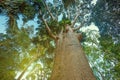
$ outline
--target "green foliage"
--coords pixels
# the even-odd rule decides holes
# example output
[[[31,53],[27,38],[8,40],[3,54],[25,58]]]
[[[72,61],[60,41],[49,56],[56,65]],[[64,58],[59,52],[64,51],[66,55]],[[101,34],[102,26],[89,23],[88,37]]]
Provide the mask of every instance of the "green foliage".
[[[119,67],[120,55],[119,57],[120,51],[119,53],[120,46],[119,48],[120,44],[118,43],[114,43],[114,42],[111,36],[106,36],[108,35],[100,37],[97,33],[96,35],[97,32],[92,30],[86,30],[86,39],[82,45],[85,47],[83,48],[85,52],[87,55],[89,62],[90,63],[95,76],[97,77],[97,80],[105,79],[109,80],[111,79],[115,80],[113,79],[119,80],[119,76],[118,74],[120,73],[119,71]],[[100,40],[100,43],[97,41]]]
[[[104,54],[104,59],[108,61],[110,64],[111,65],[112,65],[111,68],[112,66],[112,70],[109,72],[113,75],[113,79],[115,79],[119,80],[119,75],[117,74],[120,74],[119,70],[120,68],[119,64],[120,66],[119,60],[120,62],[120,49],[119,51],[120,47],[120,43],[114,43],[114,42],[111,36],[104,36],[100,38],[100,42],[102,43],[100,43],[102,47],[101,49],[103,50]],[[109,69],[110,67],[111,66],[108,67]]]
[[[27,20],[32,19],[33,19],[35,15],[35,11],[36,12],[34,7],[30,5],[26,4],[25,7],[20,6],[23,8],[24,8],[22,12],[22,14],[23,14],[29,19]]]
[[[9,26],[7,30],[7,33],[5,34],[0,35],[0,80],[13,80],[18,73],[16,72],[23,72],[26,68],[28,69],[24,72],[28,72],[28,74],[26,77],[27,79],[31,78],[33,80],[36,78],[40,80],[42,80],[49,79],[51,72],[53,64],[53,58],[54,54],[53,53],[55,46],[55,45],[54,41],[50,38],[48,32],[46,31],[45,24],[41,23],[38,30],[38,33],[33,37],[29,34],[33,34],[31,29],[27,27],[28,28],[23,27],[19,29],[17,25],[13,26]],[[99,33],[95,33],[96,31],[91,30],[85,31],[86,35],[85,40],[82,44],[84,47],[85,52],[87,55],[89,62],[91,65],[93,71],[98,80],[102,79],[101,78],[101,77],[106,80],[110,80],[111,79],[115,80],[119,80],[120,68],[120,50],[119,35],[117,29],[119,31],[117,19],[119,22],[117,15],[118,17],[117,5],[112,5],[112,1],[105,0],[107,1],[105,2],[98,2],[96,6],[95,6],[93,10],[92,17],[94,17],[94,19],[90,21],[95,21],[96,23],[99,27],[101,34],[107,33],[109,35],[105,36],[102,35],[100,39],[98,41],[99,35]],[[75,12],[76,13],[77,12],[75,7],[71,6],[69,10],[72,15],[71,14],[70,19],[66,19],[66,12],[62,5],[58,5],[57,3],[52,4],[48,3],[49,7],[49,8],[53,14],[53,15],[58,14],[63,14],[63,19],[59,22],[55,20],[54,21],[50,19],[48,13],[44,8],[42,0],[36,0],[31,2],[35,4],[33,5],[29,4],[29,0],[28,2],[24,0],[11,0],[13,1],[7,0],[2,0],[0,3],[0,7],[4,8],[7,12],[9,15],[7,16],[13,15],[11,16],[15,19],[10,21],[14,24],[15,23],[17,14],[20,13],[26,16],[26,21],[29,19],[33,19],[35,14],[40,10],[41,8],[44,14],[41,15],[43,15],[48,19],[46,19],[50,28],[55,35],[59,34],[63,28],[64,31],[66,23],[67,24],[71,24],[71,20],[73,20]],[[83,4],[84,2],[85,4],[82,8],[81,6],[80,12],[82,12],[82,14],[86,14],[85,9],[86,6],[92,6],[87,4],[87,0],[83,0]],[[76,0],[63,0],[64,6],[66,8]],[[117,36],[116,42],[113,40],[114,36],[107,36],[112,34],[116,37]],[[108,9],[104,6],[100,6],[104,4],[108,5]],[[80,17],[78,21],[82,21],[82,17],[86,17],[83,15],[84,16]],[[78,3],[74,3],[77,5],[81,4],[79,1]],[[114,6],[116,11],[112,11]],[[111,12],[108,16],[107,12]],[[111,29],[112,27],[112,31],[108,31]],[[112,16],[115,14],[116,16]],[[116,34],[113,33],[114,31]],[[87,21],[86,24],[88,24]],[[114,25],[111,24],[113,23]]]
[[[10,80],[14,79],[15,75],[15,70],[16,70],[18,66],[17,62],[14,61],[17,60],[18,56],[17,50],[15,49],[15,45],[11,42],[13,41],[8,38],[8,40],[0,41],[0,42],[2,45],[0,47],[0,74],[1,72],[0,77],[1,80],[5,80],[10,79]]]
[[[59,22],[55,20],[52,20],[48,22],[48,25],[50,28],[52,30],[53,34],[58,35],[61,31],[63,29],[64,30],[65,29],[65,26],[66,24],[71,24],[71,21],[69,19],[64,19]],[[48,39],[49,37],[46,37],[50,35],[47,32],[45,27],[44,24],[41,24],[40,28],[38,28],[39,32],[38,34],[43,37],[43,39]],[[44,34],[44,35],[43,35]],[[42,35],[43,35],[43,36]]]
[[[55,43],[51,44],[51,41],[53,41],[49,36],[49,35],[44,25],[45,24],[41,24],[39,28],[36,30],[39,30],[38,34],[37,32],[38,36],[34,37],[32,41],[33,41],[33,43],[37,44],[39,42],[42,46],[46,47],[48,52],[51,53],[53,53],[53,51],[55,47],[55,46],[52,45]],[[52,31],[53,33],[53,34],[57,35],[61,32],[62,28],[64,30],[65,29],[65,25],[67,24],[71,24],[71,21],[69,19],[65,19],[59,22],[55,21],[57,20],[52,21],[54,20],[49,21],[48,25]]]
[[[43,75],[50,75],[51,71],[50,73],[51,69],[53,60],[52,61],[52,56],[47,53],[46,51],[48,47],[45,48],[45,47],[37,43],[36,45],[33,45],[31,41],[31,37],[30,39],[29,34],[27,30],[29,30],[29,29],[22,27],[22,28],[18,30],[16,34],[12,34],[11,32],[8,33],[3,35],[1,34],[2,35],[2,39],[0,39],[0,46],[1,44],[0,49],[0,74],[1,72],[0,79],[2,80],[6,80],[8,79],[13,80],[17,74],[16,72],[21,72],[25,70],[26,69],[25,73],[31,65],[31,71],[35,69],[34,68],[33,66],[38,65],[40,66],[36,66],[37,68],[35,73],[28,74],[29,75],[31,75],[27,77],[30,78],[30,76],[33,80],[35,77],[35,75],[33,74],[39,74],[37,73],[41,72],[41,66],[46,66],[48,67],[42,68],[42,70],[45,74]],[[43,39],[44,42],[44,40],[46,41],[47,39]],[[40,63],[41,61],[41,65]],[[42,75],[41,73],[40,75]]]
[[[66,24],[67,24],[71,25],[71,21],[68,19],[63,19],[59,22],[60,26],[64,26],[64,28]]]
[[[64,4],[65,8],[66,8],[70,5],[76,2],[74,1],[76,0],[62,0]]]
[[[58,34],[62,28],[62,25],[61,27],[55,19],[53,22],[53,20],[48,23],[48,24],[50,28],[51,30],[52,28],[52,32],[55,34]]]
[[[120,38],[120,36],[117,35],[120,34],[120,30],[119,32],[120,29],[119,24],[118,20],[119,22],[119,16],[120,14],[119,9],[119,5],[120,1],[118,0],[98,0],[96,4],[93,8],[92,11],[92,15],[90,16],[94,17],[90,20],[94,22],[95,22],[95,23],[98,27],[100,31],[102,36],[106,35],[106,33],[109,37],[110,33],[113,37],[114,35],[114,38],[119,38],[116,40],[119,40]]]

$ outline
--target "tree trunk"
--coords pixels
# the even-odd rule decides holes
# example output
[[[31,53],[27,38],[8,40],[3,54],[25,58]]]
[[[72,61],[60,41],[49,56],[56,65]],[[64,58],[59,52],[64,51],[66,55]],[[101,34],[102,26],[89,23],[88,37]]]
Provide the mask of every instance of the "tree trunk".
[[[66,32],[59,35],[59,39],[57,40],[56,41],[56,47],[54,60],[54,64],[52,74],[50,80],[96,80],[93,74],[88,62],[86,57],[83,51],[77,36],[77,33],[72,32],[74,31],[69,30],[67,31]]]

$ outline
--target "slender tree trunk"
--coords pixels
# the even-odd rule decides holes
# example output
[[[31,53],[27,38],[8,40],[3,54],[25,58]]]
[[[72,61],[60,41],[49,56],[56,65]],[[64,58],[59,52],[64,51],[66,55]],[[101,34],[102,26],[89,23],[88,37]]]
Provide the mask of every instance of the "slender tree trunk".
[[[36,56],[32,58],[28,64],[21,73],[18,77],[17,80],[21,80],[25,73],[33,62],[38,59],[41,55],[37,55],[39,54],[35,55]]]
[[[96,80],[89,65],[89,64],[83,51],[79,41],[77,37],[77,34],[72,31],[69,30],[68,32],[60,34],[59,37],[59,38],[56,42],[56,49],[55,51],[56,55],[55,53],[54,64],[52,74],[50,80]]]

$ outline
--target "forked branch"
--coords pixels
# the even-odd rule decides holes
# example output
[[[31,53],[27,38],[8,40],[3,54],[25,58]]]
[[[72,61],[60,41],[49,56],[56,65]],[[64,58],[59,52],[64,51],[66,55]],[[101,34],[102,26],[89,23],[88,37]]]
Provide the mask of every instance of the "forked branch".
[[[41,16],[40,17],[43,22],[45,25],[47,31],[50,37],[54,39],[55,40],[58,38],[53,34],[46,21],[44,18],[44,15],[42,15],[42,11],[40,10],[39,9],[39,13]]]
[[[44,23],[50,37],[52,37],[55,41],[57,37],[53,34],[46,21],[43,17],[42,19],[43,23]]]

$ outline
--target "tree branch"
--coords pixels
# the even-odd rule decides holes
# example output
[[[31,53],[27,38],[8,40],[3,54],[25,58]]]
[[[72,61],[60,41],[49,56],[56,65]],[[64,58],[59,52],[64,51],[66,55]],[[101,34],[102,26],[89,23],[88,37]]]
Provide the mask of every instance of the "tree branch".
[[[80,15],[80,13],[78,13],[75,17],[73,22],[72,23],[71,27],[74,27],[75,23],[76,23],[77,19]]]
[[[70,13],[69,8],[67,11],[68,19],[70,19]]]
[[[42,55],[37,55],[39,54],[35,55],[35,57],[33,57],[24,69],[21,73],[17,79],[17,80],[21,80],[23,76],[30,66],[35,60],[40,59],[38,58]]]
[[[50,11],[48,7],[48,6],[44,0],[43,1],[48,12],[52,19],[55,20],[54,16],[53,15]]]
[[[39,13],[41,16],[40,17],[43,22],[45,25],[47,31],[50,37],[54,39],[55,41],[57,38],[58,37],[54,35],[48,25],[45,19],[44,18],[43,14],[42,16],[42,11],[40,9]]]
[[[50,36],[51,37],[52,37],[55,41],[57,37],[53,34],[46,21],[42,18],[43,23],[44,23],[47,30]]]
[[[73,28],[72,27],[73,31],[79,30],[84,24],[84,20],[79,26]]]
[[[81,4],[79,5],[77,6],[79,7],[76,7],[78,13],[77,14],[74,18],[73,22],[72,23],[71,27],[75,27],[74,26],[79,16],[84,16],[84,14],[79,12],[81,11],[80,10],[83,5],[84,5],[86,4]]]

